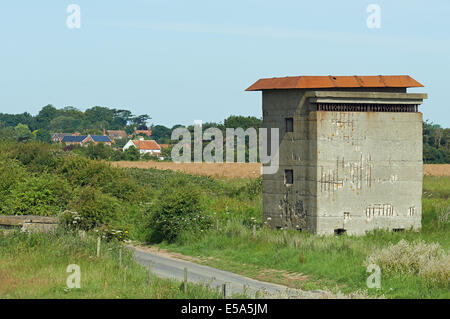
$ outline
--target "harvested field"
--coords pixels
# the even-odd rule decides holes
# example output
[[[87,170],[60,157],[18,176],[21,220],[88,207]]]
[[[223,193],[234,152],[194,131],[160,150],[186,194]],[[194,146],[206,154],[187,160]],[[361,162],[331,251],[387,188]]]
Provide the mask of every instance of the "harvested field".
[[[450,176],[450,164],[425,164],[423,168],[423,173],[424,175],[443,176]]]
[[[136,162],[130,161],[119,161],[117,162],[112,162],[112,165],[120,167],[135,168],[154,168],[164,170],[180,171],[189,174],[210,176],[216,178],[258,178],[261,174],[261,163],[178,163],[168,162],[140,161]]]
[[[204,175],[219,178],[255,178],[260,176],[261,172],[261,163],[182,163],[164,162],[142,161],[135,162],[131,161],[119,161],[111,163],[115,166],[122,167],[147,168],[154,168],[158,169],[179,171],[194,175]],[[450,176],[450,164],[424,164],[423,171],[424,175],[445,176]]]

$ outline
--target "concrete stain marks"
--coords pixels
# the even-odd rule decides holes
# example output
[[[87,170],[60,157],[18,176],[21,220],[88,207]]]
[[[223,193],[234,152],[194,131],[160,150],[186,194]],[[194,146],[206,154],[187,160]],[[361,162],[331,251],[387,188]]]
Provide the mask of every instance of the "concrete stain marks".
[[[398,181],[398,175],[391,175],[389,180],[391,184],[392,184]]]
[[[395,213],[393,205],[389,204],[371,204],[366,207],[366,220],[370,222],[373,218],[382,216],[383,217],[394,217],[395,215],[399,216]]]
[[[294,202],[290,197],[294,198],[298,198],[298,191],[294,192],[287,188],[286,187],[286,191],[279,204],[280,216],[285,227],[292,227],[298,229],[304,229],[306,226],[306,218],[307,212],[304,206],[303,201],[298,199]]]
[[[331,136],[331,141],[335,137],[341,136],[344,141],[348,143],[353,139],[354,127],[353,112],[331,112],[331,120],[330,118],[332,131]]]
[[[373,165],[370,153],[364,158],[363,154],[361,153],[359,161],[345,161],[344,156],[342,159],[336,158],[336,167],[327,169],[321,166],[320,178],[318,182],[320,185],[320,192],[328,192],[330,196],[335,191],[342,189],[345,183],[349,182],[349,189],[354,190],[362,190],[364,183],[369,189],[372,185],[372,169]],[[399,180],[397,176],[397,179],[393,179],[393,181]]]

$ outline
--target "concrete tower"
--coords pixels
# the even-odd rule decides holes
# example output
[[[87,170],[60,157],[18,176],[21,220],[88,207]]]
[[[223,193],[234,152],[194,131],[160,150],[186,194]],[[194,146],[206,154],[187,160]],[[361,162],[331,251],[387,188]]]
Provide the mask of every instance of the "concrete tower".
[[[408,76],[300,76],[294,77],[260,79],[246,90],[262,92],[263,128],[279,128],[279,169],[277,173],[263,176],[263,221],[273,227],[304,229],[316,234],[332,234],[336,233],[363,234],[369,230],[380,228],[393,230],[421,228],[422,165],[422,113],[418,112],[418,107],[428,95],[407,93],[407,88],[424,86]]]

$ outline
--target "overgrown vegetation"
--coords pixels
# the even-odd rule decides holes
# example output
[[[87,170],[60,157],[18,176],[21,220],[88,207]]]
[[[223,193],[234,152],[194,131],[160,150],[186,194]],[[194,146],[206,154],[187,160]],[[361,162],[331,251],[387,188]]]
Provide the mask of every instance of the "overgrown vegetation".
[[[200,189],[194,184],[190,182],[185,178],[183,179],[177,178],[164,185],[160,195],[161,200],[159,200],[153,209],[154,213],[151,218],[148,228],[152,230],[151,237],[151,241],[160,241],[164,240],[171,241],[175,240],[181,234],[186,232],[197,233],[205,231],[209,229],[211,225],[211,219],[203,214],[203,208],[200,202]]]
[[[123,248],[121,268],[118,263],[119,242],[115,241],[103,241],[101,257],[96,258],[96,238],[88,235],[83,241],[75,233],[67,232],[61,229],[57,233],[46,234],[13,232],[4,237],[0,234],[0,298],[81,298],[85,299],[102,298],[220,298],[219,292],[200,285],[188,284],[187,294],[180,287],[180,283],[173,280],[161,279],[152,275],[148,284],[148,273],[146,269],[134,262],[131,251]],[[81,281],[79,289],[67,289],[66,281],[69,275],[67,268],[71,263],[80,266]]]
[[[280,283],[305,289],[336,288],[347,293],[366,290],[366,260],[386,254],[390,257],[395,252],[401,256],[409,255],[412,263],[416,263],[414,250],[429,251],[430,268],[417,267],[412,271],[393,271],[390,263],[379,260],[382,271],[382,289],[367,291],[373,296],[424,298],[449,298],[448,263],[449,238],[450,178],[424,176],[422,230],[418,232],[411,231],[395,232],[376,231],[360,237],[343,236],[333,237],[320,237],[292,230],[282,231],[267,229],[261,222],[262,203],[261,179],[216,180],[209,177],[188,175],[178,172],[149,169],[123,169],[111,167],[107,162],[88,159],[81,155],[63,151],[57,146],[34,142],[19,144],[4,142],[0,144],[0,187],[1,213],[56,215],[66,210],[78,213],[74,229],[94,229],[127,231],[131,239],[156,244],[167,249],[189,255],[208,257],[205,262],[216,267],[240,273],[256,278]]]
[[[98,227],[104,224],[114,227],[126,227],[122,221],[122,217],[133,213],[143,202],[147,202],[151,196],[150,190],[138,184],[136,180],[124,171],[112,167],[108,164],[100,161],[94,161],[78,155],[62,151],[58,146],[35,142],[17,145],[10,142],[1,142],[0,147],[0,197],[2,214],[55,216],[67,209],[77,211],[83,221],[82,226],[87,229]]]
[[[384,273],[389,274],[396,274],[417,275],[431,283],[447,285],[450,281],[450,255],[442,249],[439,243],[432,243],[428,244],[421,240],[409,243],[402,239],[395,245],[391,243],[386,247],[372,253],[372,255],[368,256],[365,262],[366,265],[375,264],[380,266]]]

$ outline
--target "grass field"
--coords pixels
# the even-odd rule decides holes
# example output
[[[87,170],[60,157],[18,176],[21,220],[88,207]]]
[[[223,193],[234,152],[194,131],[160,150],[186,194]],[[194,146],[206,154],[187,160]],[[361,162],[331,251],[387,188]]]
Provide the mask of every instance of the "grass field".
[[[83,242],[77,235],[61,232],[54,234],[27,234],[18,232],[9,233],[6,237],[0,235],[0,298],[81,298],[85,299],[100,298],[219,298],[221,294],[199,285],[188,284],[187,294],[182,290],[179,282],[159,278],[152,276],[148,285],[148,271],[142,266],[135,264],[130,251],[123,250],[122,268],[118,264],[118,243],[109,243],[103,242],[101,258],[96,258],[96,240],[94,236],[88,236]],[[80,265],[81,281],[81,289],[68,289],[66,283],[67,278],[70,274],[65,271],[70,263]]]

